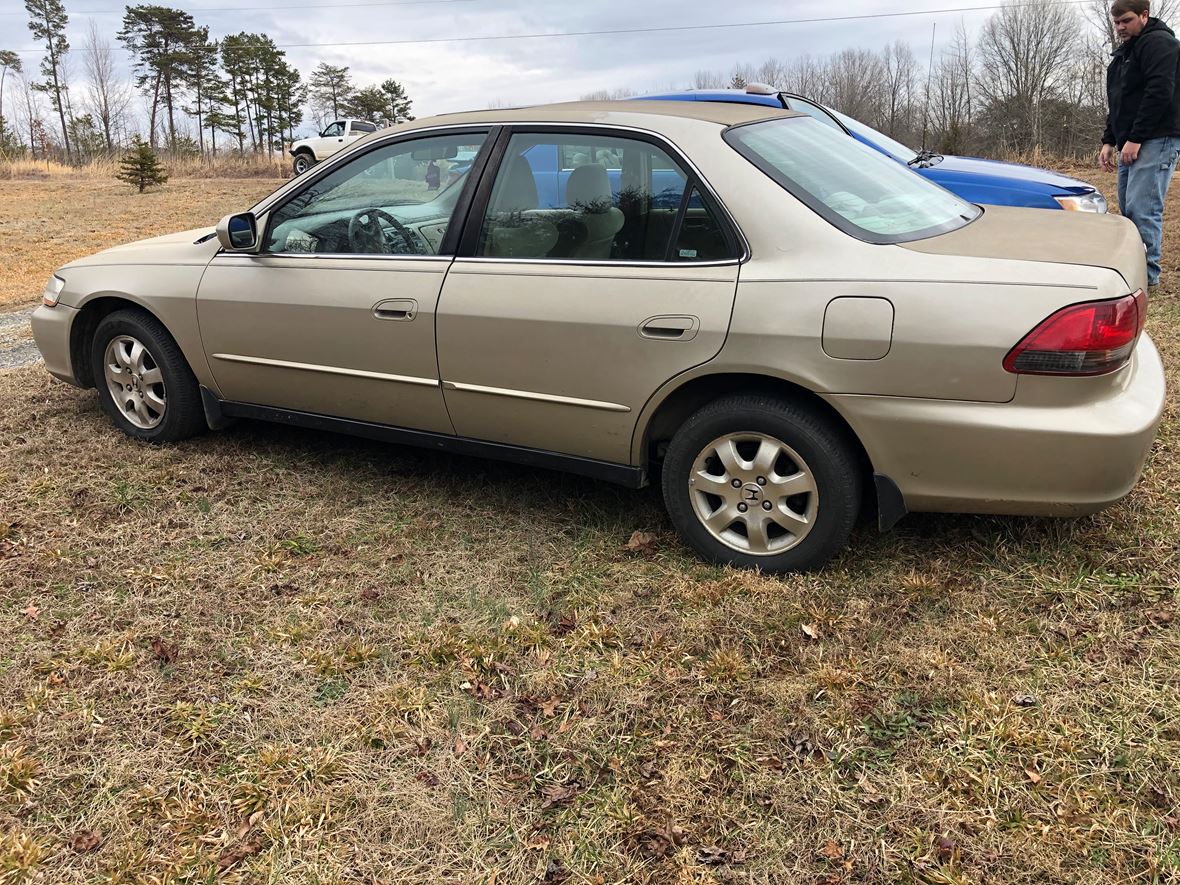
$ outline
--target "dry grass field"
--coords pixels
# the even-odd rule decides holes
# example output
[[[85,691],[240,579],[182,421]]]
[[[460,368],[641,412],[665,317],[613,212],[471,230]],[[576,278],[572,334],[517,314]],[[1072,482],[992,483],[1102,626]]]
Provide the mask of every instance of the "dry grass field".
[[[573,477],[249,422],[178,446],[145,447],[118,435],[98,411],[95,394],[52,382],[38,366],[0,373],[0,883],[765,883],[1180,883],[1180,473],[1176,391],[1180,389],[1180,237],[1169,234],[1164,287],[1153,301],[1148,328],[1163,352],[1173,393],[1145,478],[1125,501],[1091,518],[1065,521],[911,515],[887,536],[862,526],[848,552],[819,575],[776,579],[701,565],[676,541],[653,488],[636,493]],[[29,303],[57,263],[153,231],[205,224],[264,193],[265,182],[177,181],[141,200],[107,182],[0,182],[0,300]],[[1180,187],[1170,202],[1170,229],[1180,226]],[[1084,170],[1110,193],[1114,181]],[[637,529],[653,538],[627,546]]]

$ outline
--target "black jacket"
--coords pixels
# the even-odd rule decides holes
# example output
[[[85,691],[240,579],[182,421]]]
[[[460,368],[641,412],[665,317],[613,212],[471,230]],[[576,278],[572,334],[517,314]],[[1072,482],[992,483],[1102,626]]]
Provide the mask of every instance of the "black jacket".
[[[1102,142],[1120,147],[1127,141],[1140,143],[1152,138],[1180,135],[1180,43],[1171,29],[1159,19],[1152,17],[1139,35],[1120,46],[1113,54],[1107,73],[1107,92],[1109,112]]]

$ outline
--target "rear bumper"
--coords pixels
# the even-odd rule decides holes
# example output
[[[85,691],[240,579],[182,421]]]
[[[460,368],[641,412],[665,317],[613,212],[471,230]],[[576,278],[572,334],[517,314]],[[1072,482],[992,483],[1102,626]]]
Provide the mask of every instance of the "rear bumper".
[[[49,372],[54,376],[73,385],[80,386],[75,374],[71,359],[70,344],[72,323],[79,314],[79,310],[60,304],[52,308],[42,306],[36,309],[32,315],[31,322],[34,339]]]
[[[1089,514],[1123,498],[1138,481],[1164,409],[1165,379],[1162,363],[1153,342],[1144,334],[1129,365],[1114,375],[1092,380],[1020,376],[1015,398],[1010,403],[982,403],[833,394],[829,400],[845,417],[867,450],[875,472],[890,477],[902,492],[906,510],[1026,515],[1068,516]]]

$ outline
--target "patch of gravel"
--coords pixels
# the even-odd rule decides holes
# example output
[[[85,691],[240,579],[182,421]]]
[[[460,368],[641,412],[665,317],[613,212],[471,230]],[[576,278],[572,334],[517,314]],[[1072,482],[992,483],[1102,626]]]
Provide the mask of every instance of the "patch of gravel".
[[[40,361],[40,354],[32,338],[30,318],[36,307],[30,307],[0,314],[0,370],[15,368],[30,365]]]

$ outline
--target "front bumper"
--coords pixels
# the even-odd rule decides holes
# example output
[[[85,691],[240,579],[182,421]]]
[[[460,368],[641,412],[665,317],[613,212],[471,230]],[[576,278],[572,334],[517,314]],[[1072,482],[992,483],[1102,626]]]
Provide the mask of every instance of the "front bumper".
[[[80,311],[60,303],[54,307],[41,306],[34,311],[31,322],[34,339],[49,372],[54,376],[75,386],[81,386],[78,381],[72,364],[70,343],[72,325]]]
[[[1114,375],[1097,378],[1020,377],[1014,399],[1006,404],[833,394],[829,400],[847,420],[867,450],[875,472],[890,477],[901,491],[907,510],[1024,515],[1072,516],[1092,513],[1124,497],[1138,481],[1164,409],[1165,379],[1162,363],[1154,344],[1143,334],[1130,363]]]

